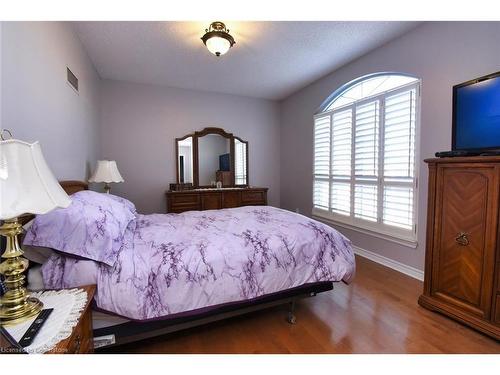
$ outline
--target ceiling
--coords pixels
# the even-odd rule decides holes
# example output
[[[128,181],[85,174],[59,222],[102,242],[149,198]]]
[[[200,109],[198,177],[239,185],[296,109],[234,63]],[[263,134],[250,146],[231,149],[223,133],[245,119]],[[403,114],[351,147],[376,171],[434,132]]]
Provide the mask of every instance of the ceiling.
[[[210,22],[135,22],[74,22],[75,30],[85,47],[101,78],[232,94],[276,100],[280,100],[345,64],[416,27],[419,22],[255,22],[225,21],[236,41],[235,45],[225,56],[217,57],[209,53],[200,39]]]

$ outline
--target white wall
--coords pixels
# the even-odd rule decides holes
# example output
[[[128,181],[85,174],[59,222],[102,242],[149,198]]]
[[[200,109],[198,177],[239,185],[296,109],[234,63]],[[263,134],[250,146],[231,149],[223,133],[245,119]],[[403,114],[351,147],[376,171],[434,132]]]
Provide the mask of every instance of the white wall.
[[[175,167],[175,138],[208,127],[219,127],[249,141],[249,181],[251,185],[269,187],[268,199],[271,205],[279,206],[280,202],[279,129],[279,104],[271,101],[244,97],[156,86],[127,83],[105,80],[102,86],[101,145],[101,157],[116,160],[125,182],[111,187],[113,191],[135,202],[139,211],[144,213],[165,212],[166,208],[165,192],[169,183],[176,182]]]
[[[389,71],[406,73],[422,78],[421,145],[419,166],[420,176],[420,187],[418,197],[418,248],[414,249],[349,230],[338,229],[349,237],[355,245],[417,268],[423,269],[425,245],[425,229],[427,194],[427,168],[422,159],[434,156],[435,151],[451,149],[452,86],[467,80],[500,70],[500,49],[497,44],[500,39],[500,22],[440,22],[436,23],[426,23],[401,37],[369,53],[299,91],[281,102],[281,206],[291,210],[299,208],[302,213],[310,215],[312,204],[312,177],[313,115],[324,100],[335,90],[344,84],[358,77],[371,73]]]
[[[90,163],[94,166],[99,150],[98,126],[99,128],[100,80],[81,43],[74,33],[71,24],[64,22],[3,22],[2,39],[1,84],[2,126],[13,131],[15,138],[31,142],[39,140],[47,162],[58,179],[86,179]],[[78,94],[66,83],[66,65],[79,77],[80,90]]]

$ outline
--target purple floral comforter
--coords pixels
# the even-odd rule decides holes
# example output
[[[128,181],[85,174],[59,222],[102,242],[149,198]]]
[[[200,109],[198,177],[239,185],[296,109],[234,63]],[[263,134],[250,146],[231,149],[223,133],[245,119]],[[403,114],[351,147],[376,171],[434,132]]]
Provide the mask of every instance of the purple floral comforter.
[[[231,302],[242,301],[310,283],[325,281],[350,281],[355,271],[355,261],[349,240],[332,228],[309,218],[273,207],[243,207],[239,208],[208,211],[195,211],[178,214],[137,215],[130,223],[125,232],[123,245],[114,266],[88,260],[81,260],[60,255],[52,256],[42,267],[45,286],[49,288],[71,287],[92,283],[97,284],[96,301],[98,308],[136,320],[144,320],[165,317],[169,315]]]

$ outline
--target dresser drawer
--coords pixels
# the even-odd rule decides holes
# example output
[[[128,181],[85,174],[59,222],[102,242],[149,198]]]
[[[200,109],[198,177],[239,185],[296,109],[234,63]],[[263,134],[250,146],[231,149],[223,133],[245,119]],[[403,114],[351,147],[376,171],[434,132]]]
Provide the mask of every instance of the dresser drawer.
[[[199,189],[180,191],[170,191],[166,192],[167,202],[167,213],[181,213],[186,211],[199,210],[206,210],[239,207],[253,205],[267,205],[267,188],[248,187],[250,188],[239,188],[215,189]]]
[[[223,194],[223,208],[232,208],[239,207],[241,204],[241,193],[238,191],[230,191]]]
[[[222,208],[222,194],[218,193],[205,193],[201,195],[201,209],[203,210],[220,209]]]
[[[497,265],[496,272],[497,288],[497,292],[500,293],[500,262],[498,262]]]
[[[243,205],[265,205],[267,202],[266,196],[266,192],[264,191],[242,191],[241,196],[241,201]]]
[[[500,325],[500,294],[497,294],[496,299],[495,308],[494,312],[493,317],[494,322]]]
[[[195,210],[201,210],[200,204],[201,199],[199,194],[170,194],[167,199],[169,200],[168,205],[168,212],[172,212],[174,213]]]

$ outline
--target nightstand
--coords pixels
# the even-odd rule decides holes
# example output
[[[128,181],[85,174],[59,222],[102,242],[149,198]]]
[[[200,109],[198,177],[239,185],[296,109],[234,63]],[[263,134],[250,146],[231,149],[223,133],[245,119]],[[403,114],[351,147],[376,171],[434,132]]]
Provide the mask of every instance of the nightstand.
[[[78,322],[73,328],[70,336],[63,340],[58,342],[50,351],[43,353],[48,354],[68,354],[93,353],[93,339],[92,312],[90,306],[96,289],[96,285],[90,285],[77,288],[71,288],[72,290],[76,289],[80,290],[79,295],[83,290],[87,295],[86,301],[78,317]],[[12,333],[8,331],[3,327],[0,333],[0,353],[20,353],[25,352],[17,343],[12,336],[16,336],[18,341],[24,332],[25,326],[21,332]],[[42,326],[42,333],[44,328]]]
[[[71,336],[60,342],[50,351],[46,354],[78,354],[93,353],[93,338],[92,315],[90,305],[95,293],[96,287],[95,285],[81,287],[78,289],[84,289],[87,293],[87,302],[80,316],[77,324],[73,329]]]

